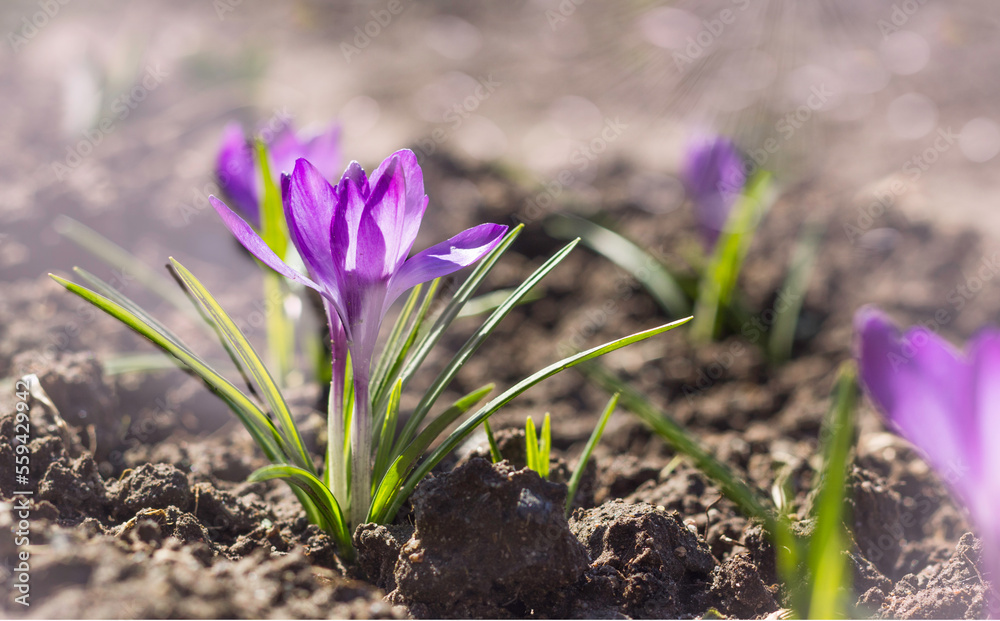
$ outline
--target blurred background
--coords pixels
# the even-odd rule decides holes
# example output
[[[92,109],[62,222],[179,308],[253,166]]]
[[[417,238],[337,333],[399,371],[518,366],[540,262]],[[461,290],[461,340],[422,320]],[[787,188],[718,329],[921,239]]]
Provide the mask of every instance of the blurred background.
[[[258,129],[288,116],[306,128],[342,122],[345,154],[370,168],[395,149],[410,145],[422,160],[436,153],[503,166],[513,178],[586,202],[598,171],[626,163],[638,171],[631,191],[645,195],[650,208],[670,219],[684,197],[675,175],[685,141],[700,131],[721,131],[733,135],[757,163],[777,170],[784,183],[819,183],[847,210],[857,210],[862,231],[879,226],[874,203],[946,225],[969,225],[999,235],[1000,69],[1000,6],[987,0],[948,3],[930,0],[737,0],[609,3],[592,0],[520,0],[492,3],[398,0],[351,2],[232,0],[7,0],[0,7],[4,45],[0,46],[0,95],[4,120],[0,127],[0,282],[94,262],[53,232],[53,220],[60,213],[79,219],[155,266],[172,254],[199,263],[229,265],[246,277],[254,269],[233,244],[219,243],[222,228],[204,198],[217,190],[211,173],[223,126],[232,119]],[[470,186],[450,190],[451,197],[480,191]],[[513,215],[526,206],[509,205]]]

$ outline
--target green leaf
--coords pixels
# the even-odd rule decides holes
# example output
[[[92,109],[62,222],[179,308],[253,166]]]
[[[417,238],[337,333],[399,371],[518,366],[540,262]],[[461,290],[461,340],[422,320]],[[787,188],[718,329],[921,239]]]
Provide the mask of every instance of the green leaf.
[[[430,409],[458,372],[496,327],[528,292],[532,290],[544,277],[559,265],[577,245],[578,241],[573,241],[556,253],[519,285],[503,304],[501,304],[467,341],[435,379],[431,386],[427,389],[404,427],[396,446],[402,446],[408,443]]]
[[[381,479],[388,465],[392,446],[397,427],[402,388],[402,380],[397,380],[390,397],[387,409],[387,414],[384,419],[376,453],[376,459],[373,474],[373,484]]]
[[[270,461],[279,462],[287,459],[282,446],[280,434],[262,410],[232,384],[186,348],[159,331],[155,326],[147,322],[121,305],[86,288],[57,276],[50,274],[53,279],[67,289],[123,323],[128,327],[152,342],[205,382],[208,387],[225,401],[245,426]]]
[[[420,295],[425,283],[420,283],[412,289],[383,347],[370,380],[373,401],[377,403],[381,392],[386,389],[387,385],[391,386],[395,383],[389,381],[388,376],[390,368],[400,355],[410,336],[415,336],[412,329],[405,339],[403,335],[410,321],[420,299]],[[437,278],[434,282],[438,282]]]
[[[619,401],[620,393],[616,392],[612,396],[602,414],[598,424],[594,429],[586,444],[568,485],[568,489],[565,510],[567,516],[571,513],[573,503],[588,462],[594,450],[602,437],[605,428]]]
[[[745,191],[734,206],[701,280],[692,329],[692,337],[703,342],[712,340],[716,335],[722,310],[729,305],[742,266],[758,226],[769,205],[770,173],[761,170],[748,181]]]
[[[484,431],[485,431],[490,449],[491,459],[492,463],[498,463],[503,460],[503,457],[495,437],[487,419],[483,421]]]
[[[338,502],[327,486],[322,483],[315,475],[301,468],[288,464],[275,464],[260,468],[252,473],[247,480],[251,482],[257,482],[275,479],[282,479],[307,493],[320,512],[324,523],[320,525],[335,538],[341,557],[352,559],[354,554],[351,537]]]
[[[526,390],[546,379],[576,365],[599,357],[626,346],[652,337],[673,329],[688,322],[691,318],[686,318],[621,338],[562,359],[525,378],[485,405],[456,429],[409,475],[393,505],[386,515],[385,520],[392,520],[405,498],[409,496],[419,481],[456,447],[480,424],[494,413]]]
[[[393,518],[398,507],[405,498],[399,500],[400,484],[415,462],[435,439],[453,422],[474,406],[493,390],[495,384],[488,384],[466,395],[460,399],[428,425],[396,458],[380,481],[374,494],[367,521],[385,524]]]
[[[284,259],[288,248],[288,236],[281,194],[274,181],[271,171],[266,145],[261,139],[255,139],[255,148],[257,160],[260,167],[260,177],[264,191],[261,209],[261,237],[277,256]]]
[[[766,529],[772,532],[776,522],[773,508],[768,506],[767,496],[758,490],[753,489],[736,475],[726,464],[718,460],[705,450],[686,431],[653,405],[641,394],[597,363],[581,367],[582,372],[609,393],[620,393],[622,405],[633,413],[678,452],[688,456],[699,470],[707,477],[718,484],[722,492],[735,503],[746,517],[763,519]]]
[[[790,359],[799,315],[802,308],[823,234],[823,230],[818,224],[811,224],[806,227],[793,255],[790,265],[790,269],[775,305],[776,316],[769,336],[768,349],[772,362],[779,363]]]
[[[526,459],[526,464],[528,468],[540,474],[539,455],[539,443],[535,425],[531,417],[529,415],[526,420],[525,429]]]
[[[580,238],[585,245],[626,271],[642,284],[669,317],[683,317],[689,315],[691,308],[688,298],[679,282],[663,263],[644,249],[618,233],[587,220],[575,216],[557,215],[546,221],[545,230],[554,236],[565,239]]]
[[[538,453],[538,471],[543,479],[548,479],[550,468],[551,444],[551,431],[550,414],[546,413],[544,416]]]
[[[198,280],[181,264],[171,257],[171,264],[187,288],[214,322],[227,342],[232,348],[257,385],[276,418],[281,429],[286,453],[294,464],[307,471],[315,473],[315,468],[300,435],[285,401],[272,377],[252,346],[230,317]]]
[[[810,618],[819,619],[845,618],[849,614],[852,574],[847,558],[849,536],[844,527],[846,492],[848,485],[850,452],[854,443],[857,389],[856,372],[852,363],[845,363],[841,369],[835,399],[827,418],[822,437],[824,460],[815,510],[816,524],[808,545],[808,562],[812,583],[808,614]]]
[[[200,325],[199,317],[188,304],[186,299],[181,295],[172,282],[157,271],[149,267],[132,254],[94,230],[75,220],[64,215],[60,215],[55,220],[54,227],[57,232],[117,270],[123,280],[131,275],[130,282],[133,280],[149,291],[176,308]]]
[[[294,356],[295,334],[294,324],[285,312],[284,300],[290,295],[285,279],[265,266],[261,265],[264,273],[264,292],[268,310],[265,314],[268,350],[280,381],[284,382],[288,375],[292,370]],[[261,221],[260,234],[262,239],[279,258],[286,259],[289,251],[289,239],[281,195],[271,173],[267,148],[263,140],[257,139],[254,144],[259,165],[261,183],[264,190],[261,205]]]
[[[513,288],[509,288],[490,292],[469,300],[459,313],[457,317],[462,318],[477,316],[494,310],[507,299],[514,290]],[[544,297],[544,292],[541,288],[537,288],[531,291],[520,300],[519,304],[526,304],[540,299]]]

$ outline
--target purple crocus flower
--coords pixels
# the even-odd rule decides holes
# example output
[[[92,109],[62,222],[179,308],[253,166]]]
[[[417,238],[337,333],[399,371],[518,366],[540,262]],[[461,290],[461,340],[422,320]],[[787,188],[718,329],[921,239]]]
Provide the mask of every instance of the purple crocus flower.
[[[357,524],[365,518],[369,504],[370,484],[371,424],[368,386],[371,366],[382,321],[390,305],[403,293],[417,284],[447,275],[476,262],[499,244],[508,227],[495,224],[481,224],[407,258],[414,242],[429,199],[424,193],[422,172],[412,151],[400,150],[389,157],[368,177],[357,162],[352,162],[336,186],[330,184],[320,170],[304,159],[297,160],[291,175],[282,175],[282,194],[290,235],[312,278],[301,275],[277,257],[248,224],[214,196],[209,199],[229,229],[252,254],[279,273],[320,293],[325,301],[334,340],[334,357],[338,359],[337,338],[341,330],[350,352],[354,377],[355,413],[352,419],[351,443],[356,466],[352,470],[351,522]],[[334,370],[334,395],[344,365],[343,356]],[[339,414],[331,410],[331,420]]]
[[[732,207],[747,181],[742,157],[733,142],[726,137],[717,136],[709,138],[697,138],[688,145],[682,169],[682,178],[688,193],[694,202],[697,223],[706,251],[712,251],[725,225]]]
[[[260,207],[263,191],[261,184],[260,171],[251,142],[247,138],[241,125],[237,122],[230,122],[224,130],[222,143],[216,160],[216,174],[221,188],[238,211],[242,214],[257,228],[260,223]],[[296,133],[290,122],[284,122],[274,132],[264,136],[268,149],[270,169],[277,185],[281,173],[291,171],[297,158],[306,158],[328,178],[333,178],[340,169],[342,158],[340,147],[340,127],[334,123],[329,129],[310,138],[306,138]]]
[[[969,511],[984,543],[983,562],[989,576],[994,582],[1000,579],[1000,518],[995,505],[1000,488],[1000,451],[994,442],[1000,442],[1000,330],[993,328],[984,330],[971,340],[964,355],[934,333],[921,326],[913,327],[904,334],[880,311],[872,307],[863,307],[855,316],[856,349],[862,383],[892,429],[920,450],[954,495]],[[992,590],[991,607],[1000,602]]]

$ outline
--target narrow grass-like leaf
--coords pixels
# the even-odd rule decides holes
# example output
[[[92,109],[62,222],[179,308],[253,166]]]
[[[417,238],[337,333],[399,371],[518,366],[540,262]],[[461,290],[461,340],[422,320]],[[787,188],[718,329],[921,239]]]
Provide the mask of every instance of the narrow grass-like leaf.
[[[389,399],[386,416],[384,417],[376,453],[376,457],[372,480],[373,485],[381,479],[388,465],[397,427],[402,387],[402,380],[397,380]]]
[[[743,263],[757,228],[769,206],[770,173],[761,170],[748,181],[745,191],[734,206],[701,279],[692,328],[692,338],[701,341],[709,341],[714,338],[718,329],[721,311],[729,304]]]
[[[107,358],[103,363],[104,373],[108,375],[116,375],[128,373],[144,373],[185,368],[177,360],[161,353],[144,354],[122,354]],[[219,363],[211,363],[214,368]]]
[[[203,309],[210,315],[225,339],[237,354],[242,364],[254,380],[278,421],[285,442],[286,452],[295,465],[315,474],[315,469],[285,401],[272,377],[252,346],[231,318],[192,273],[175,259],[170,258],[171,264],[188,289],[195,297]]]
[[[268,350],[280,382],[284,383],[288,375],[292,370],[295,340],[295,326],[285,312],[284,302],[289,293],[285,279],[272,270],[264,268],[264,291],[269,310],[265,315]],[[263,191],[261,206],[261,221],[260,234],[262,239],[278,257],[285,259],[289,249],[289,239],[281,195],[272,175],[266,144],[258,138],[255,142],[256,155],[260,166],[259,172]]]
[[[615,392],[612,396],[604,410],[597,425],[590,436],[580,457],[569,482],[565,507],[565,512],[567,516],[571,513],[574,500],[590,457],[602,437],[604,430],[619,401],[620,393]]]
[[[494,463],[498,463],[503,460],[503,457],[495,437],[487,419],[483,421],[484,430],[486,434],[490,450],[491,460]]]
[[[285,258],[288,247],[288,236],[281,195],[272,175],[266,145],[261,139],[255,139],[255,146],[256,155],[260,168],[260,178],[264,190],[261,208],[261,225],[260,236],[278,257]]]
[[[55,220],[54,227],[57,232],[119,271],[123,280],[131,274],[133,280],[149,291],[176,308],[200,325],[199,317],[172,283],[159,272],[149,267],[132,254],[87,226],[65,215],[60,215]]]
[[[565,259],[579,241],[575,240],[556,253],[520,284],[504,303],[500,305],[466,342],[425,392],[404,427],[396,446],[402,446],[408,443],[430,409],[461,368],[496,327],[528,292]]]
[[[816,224],[808,224],[805,229],[792,256],[788,275],[778,297],[775,307],[776,316],[768,339],[768,352],[772,362],[779,363],[791,358],[793,344],[799,316],[809,284],[816,258],[822,238],[822,228]]]
[[[354,553],[351,537],[338,502],[327,486],[322,483],[315,475],[305,470],[289,464],[275,464],[263,467],[255,471],[248,477],[248,481],[255,482],[277,479],[285,480],[307,493],[321,513],[323,520],[322,526],[332,535],[337,543],[341,556],[352,560]]]
[[[391,520],[405,500],[423,477],[485,420],[519,395],[540,382],[567,369],[596,358],[634,343],[639,342],[673,329],[688,322],[691,318],[686,318],[618,339],[562,359],[523,379],[500,395],[493,399],[465,421],[455,430],[409,475],[393,505],[386,515],[386,520]]]
[[[153,317],[118,290],[95,275],[82,268],[74,267],[73,272],[91,286],[96,293],[113,302],[134,315],[176,345],[190,351],[186,344],[172,331],[161,322]],[[194,313],[195,317],[200,318],[197,312],[188,305],[187,310]],[[199,324],[204,325],[200,320]]]
[[[404,338],[404,332],[411,321],[413,313],[417,307],[425,283],[420,283],[413,288],[398,316],[378,358],[370,380],[372,400],[378,403],[380,394],[386,384],[393,385],[387,378],[389,370],[393,363],[398,357],[408,339],[409,333]]]
[[[470,299],[458,314],[457,318],[463,318],[477,316],[492,311],[505,301],[514,290],[513,288],[508,288],[495,291]],[[519,304],[526,304],[540,299],[544,296],[544,292],[540,289],[536,289],[531,291],[520,300]]]
[[[519,224],[508,232],[498,246],[485,257],[479,261],[473,271],[459,288],[429,329],[426,334],[419,338],[400,374],[405,387],[455,318],[502,256],[510,247],[523,230],[524,224]],[[380,410],[383,404],[380,403],[376,411]]]
[[[815,529],[809,541],[808,561],[812,583],[808,614],[812,619],[828,619],[845,618],[849,612],[852,576],[847,557],[849,539],[844,526],[846,491],[848,483],[850,454],[855,434],[854,422],[857,393],[856,370],[851,362],[842,366],[833,404],[829,413],[822,438],[824,459],[815,511],[816,520]]]
[[[643,395],[621,380],[598,363],[581,367],[582,372],[609,393],[621,393],[621,404],[633,413],[679,453],[687,455],[704,475],[719,485],[721,491],[735,503],[746,517],[762,519],[770,532],[775,523],[774,511],[765,494],[752,488],[735,474],[728,466],[714,457],[698,444],[685,430],[647,400]]]
[[[53,279],[67,289],[123,323],[131,329],[152,342],[177,360],[198,377],[227,403],[244,425],[270,461],[279,462],[286,459],[282,446],[280,434],[262,410],[232,384],[192,353],[163,334],[156,328],[120,305],[86,288],[57,276],[50,274]]]
[[[548,479],[550,468],[551,444],[551,430],[550,413],[545,413],[540,435],[540,442],[538,452],[538,471],[543,479]]]
[[[382,478],[372,496],[372,502],[367,520],[371,522],[384,523],[390,521],[395,514],[395,509],[403,500],[396,501],[400,490],[400,485],[417,460],[437,437],[453,422],[473,407],[494,389],[494,384],[489,384],[466,395],[460,399],[428,425],[396,458]]]
[[[584,244],[627,272],[643,285],[669,317],[683,317],[690,314],[691,307],[688,298],[679,282],[663,263],[644,249],[622,235],[593,222],[574,216],[558,215],[546,220],[545,229],[551,235],[564,239],[580,238]]]
[[[530,415],[526,418],[525,431],[526,459],[526,466],[530,469],[541,474],[539,462],[539,443],[535,425]]]

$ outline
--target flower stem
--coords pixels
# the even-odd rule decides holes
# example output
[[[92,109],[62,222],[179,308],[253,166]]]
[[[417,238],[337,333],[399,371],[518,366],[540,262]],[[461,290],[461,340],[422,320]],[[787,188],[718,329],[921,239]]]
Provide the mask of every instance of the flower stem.
[[[366,364],[359,364],[355,366],[354,382],[355,396],[352,420],[351,443],[352,450],[350,522],[353,528],[366,521],[371,501],[371,469],[372,435],[371,407],[369,392],[369,372]]]

